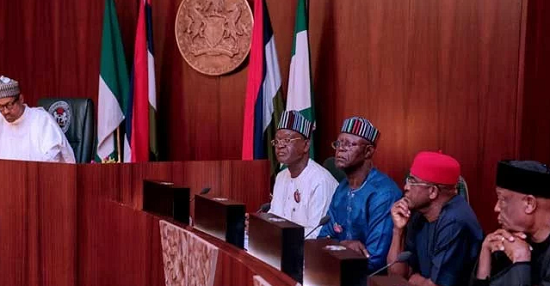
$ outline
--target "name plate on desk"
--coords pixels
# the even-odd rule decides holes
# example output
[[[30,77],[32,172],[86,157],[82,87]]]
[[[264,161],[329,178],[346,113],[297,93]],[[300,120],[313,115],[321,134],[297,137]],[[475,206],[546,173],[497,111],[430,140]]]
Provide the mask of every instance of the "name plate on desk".
[[[329,239],[317,239],[315,240],[306,240],[304,243],[305,267],[304,274],[304,285],[343,285],[341,286],[366,285],[367,258],[356,252],[340,245],[337,241]]]
[[[185,224],[189,224],[189,211],[190,189],[182,187],[175,186],[173,182],[149,180],[143,180],[143,210],[149,212],[171,217],[180,222]]]
[[[273,214],[265,213],[256,214],[251,212],[249,220],[249,253],[255,256],[274,267],[292,277],[296,281],[301,282],[303,278],[304,237],[304,227],[277,216]]]
[[[244,248],[245,209],[245,205],[242,203],[230,200],[226,198],[211,198],[201,195],[195,195],[195,208],[194,227],[222,240],[232,244],[240,248]]]

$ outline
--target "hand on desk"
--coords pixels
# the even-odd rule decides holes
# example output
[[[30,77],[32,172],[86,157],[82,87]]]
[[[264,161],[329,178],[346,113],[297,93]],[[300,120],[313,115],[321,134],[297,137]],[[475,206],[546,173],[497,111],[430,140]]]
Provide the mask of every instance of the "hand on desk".
[[[343,240],[345,241],[341,241],[340,244],[363,255],[368,258],[370,256],[365,247],[360,241],[354,240]]]

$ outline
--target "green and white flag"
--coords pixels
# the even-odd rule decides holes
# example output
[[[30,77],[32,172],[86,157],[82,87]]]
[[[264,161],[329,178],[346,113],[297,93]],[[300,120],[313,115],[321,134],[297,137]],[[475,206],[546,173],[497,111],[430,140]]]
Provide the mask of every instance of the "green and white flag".
[[[299,0],[297,5],[292,54],[289,77],[287,101],[286,110],[297,110],[315,125],[314,103],[312,89],[310,57],[308,29],[308,10],[306,6],[306,0]],[[313,158],[314,151],[313,136],[312,136],[310,152],[310,157]]]
[[[103,28],[99,82],[98,108],[97,149],[95,157],[95,162],[110,162],[119,161],[119,157],[120,151],[118,146],[123,146],[118,141],[122,137],[117,133],[117,129],[121,124],[125,118],[123,111],[128,103],[129,89],[129,78],[117,16],[114,0],[106,0],[103,24]]]

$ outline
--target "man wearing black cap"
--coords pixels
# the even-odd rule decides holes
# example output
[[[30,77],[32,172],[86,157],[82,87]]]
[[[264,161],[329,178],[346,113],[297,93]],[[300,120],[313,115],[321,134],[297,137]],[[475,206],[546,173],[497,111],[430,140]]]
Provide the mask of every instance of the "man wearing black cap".
[[[494,209],[498,214],[498,221],[502,228],[497,230],[486,237],[483,243],[475,276],[471,285],[490,285],[494,286],[505,285],[550,285],[550,174],[546,165],[533,161],[502,161],[498,163],[496,184],[497,202]]]

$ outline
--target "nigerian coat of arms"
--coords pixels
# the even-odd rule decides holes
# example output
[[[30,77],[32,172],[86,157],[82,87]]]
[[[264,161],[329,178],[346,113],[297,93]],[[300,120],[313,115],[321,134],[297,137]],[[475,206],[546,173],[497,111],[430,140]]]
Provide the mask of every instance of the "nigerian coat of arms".
[[[175,26],[176,39],[180,52],[187,63],[196,70],[207,75],[221,75],[233,71],[244,61],[250,49],[253,19],[251,10],[246,0],[183,0],[178,10]]]

